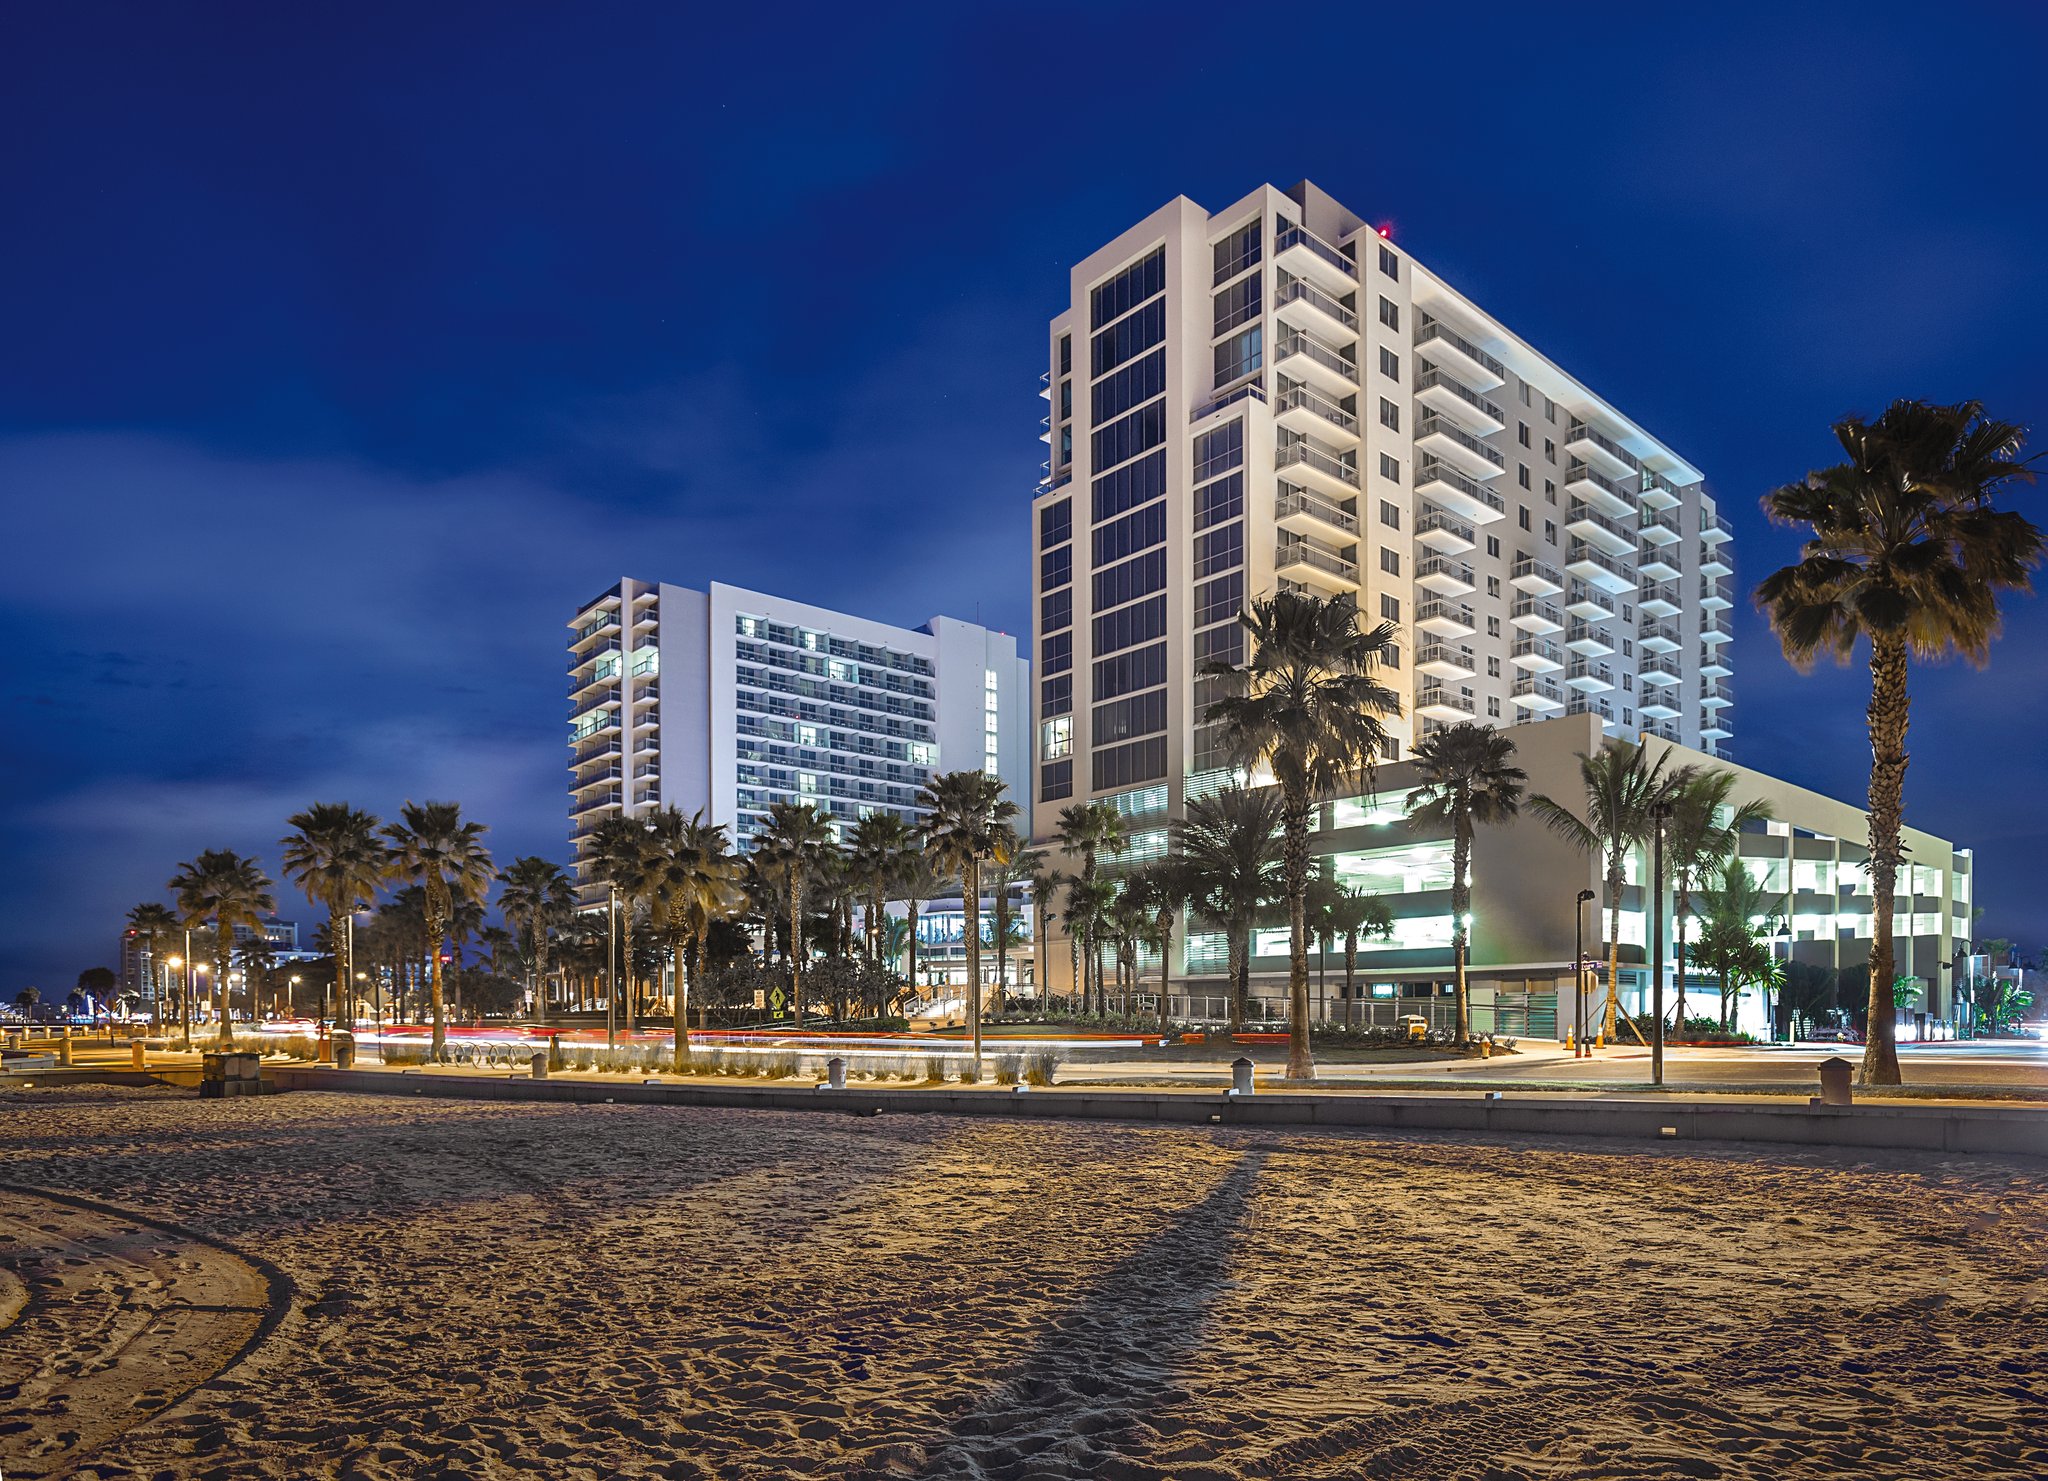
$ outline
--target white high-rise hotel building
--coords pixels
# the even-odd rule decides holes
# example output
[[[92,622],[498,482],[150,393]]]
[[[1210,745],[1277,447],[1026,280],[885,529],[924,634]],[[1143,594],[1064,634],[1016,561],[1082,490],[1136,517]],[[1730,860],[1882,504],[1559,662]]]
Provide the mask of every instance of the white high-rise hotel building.
[[[762,593],[712,582],[706,592],[627,578],[579,609],[569,624],[568,663],[571,837],[582,904],[598,902],[590,843],[603,818],[676,806],[687,814],[702,809],[744,848],[776,800],[810,803],[842,832],[869,811],[890,810],[913,822],[922,816],[918,790],[935,772],[979,769],[1003,778],[1020,798],[1028,776],[1028,665],[1012,636],[943,616],[915,629],[901,628]]]
[[[1069,801],[1107,796],[1130,816],[1144,846],[1148,819],[1179,814],[1185,787],[1221,767],[1200,666],[1242,654],[1237,616],[1248,597],[1288,588],[1355,597],[1365,618],[1399,624],[1399,669],[1381,676],[1405,697],[1390,761],[1429,728],[1466,719],[1502,725],[1588,711],[1613,735],[1654,734],[1719,756],[1729,739],[1730,536],[1695,467],[1322,191],[1307,182],[1286,191],[1265,186],[1216,213],[1176,198],[1072,268],[1070,307],[1051,322],[1047,475],[1035,500],[1037,654],[1035,836],[1048,837]]]

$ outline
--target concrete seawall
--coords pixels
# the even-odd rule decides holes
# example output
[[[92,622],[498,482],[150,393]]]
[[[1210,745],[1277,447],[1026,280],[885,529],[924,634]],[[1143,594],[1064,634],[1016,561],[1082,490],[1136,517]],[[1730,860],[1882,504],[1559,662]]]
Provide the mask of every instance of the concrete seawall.
[[[277,1088],[484,1100],[638,1104],[817,1111],[841,1114],[944,1114],[1038,1120],[1066,1119],[1589,1136],[1660,1140],[1755,1142],[1801,1146],[1888,1148],[2048,1157],[2048,1108],[1891,1105],[1836,1107],[1693,1099],[1615,1100],[1517,1094],[1493,1100],[1474,1096],[1382,1095],[1355,1092],[1265,1091],[1244,1099],[1206,1092],[1087,1090],[813,1088],[807,1084],[726,1086],[628,1081],[348,1070],[296,1065],[265,1067]]]

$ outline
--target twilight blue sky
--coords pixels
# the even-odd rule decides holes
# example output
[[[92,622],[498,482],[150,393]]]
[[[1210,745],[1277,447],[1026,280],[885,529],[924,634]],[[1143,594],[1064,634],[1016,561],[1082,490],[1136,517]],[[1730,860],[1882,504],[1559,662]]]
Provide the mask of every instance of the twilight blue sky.
[[[1982,398],[2008,418],[2048,424],[2048,289],[2040,80],[2048,7],[2027,3],[1528,7],[1386,10],[1200,6],[691,7],[653,4],[74,4],[0,10],[0,499],[4,499],[5,736],[0,736],[0,994],[109,960],[119,915],[203,846],[275,852],[285,814],[318,797],[391,812],[404,797],[456,797],[491,827],[496,850],[564,855],[561,627],[575,605],[625,572],[694,585],[715,575],[910,624],[943,611],[1023,631],[1043,330],[1074,259],[1179,192],[1215,209],[1259,183],[1316,179],[1705,468],[1736,525],[1743,590],[1795,549],[1755,513],[1756,495],[1830,457],[1829,419],[1903,395]],[[2037,890],[2048,615],[2019,603],[1990,669],[1919,674],[1908,819],[1980,849],[1989,935],[2048,936]],[[1847,797],[1863,787],[1862,672],[1793,676],[1752,611],[1737,611],[1737,757]]]

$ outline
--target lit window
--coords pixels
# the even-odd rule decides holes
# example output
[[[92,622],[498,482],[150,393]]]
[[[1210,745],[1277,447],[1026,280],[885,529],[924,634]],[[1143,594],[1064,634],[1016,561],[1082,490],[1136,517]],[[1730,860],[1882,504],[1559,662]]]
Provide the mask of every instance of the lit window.
[[[1072,716],[1066,716],[1045,721],[1043,725],[1042,755],[1044,759],[1051,760],[1071,756],[1073,751],[1072,738]]]

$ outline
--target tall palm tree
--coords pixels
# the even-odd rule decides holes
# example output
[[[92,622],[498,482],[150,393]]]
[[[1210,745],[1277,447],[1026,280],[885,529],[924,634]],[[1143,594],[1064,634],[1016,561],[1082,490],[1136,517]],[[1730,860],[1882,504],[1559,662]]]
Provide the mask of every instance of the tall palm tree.
[[[1700,960],[1719,980],[1721,1000],[1720,1022],[1724,1030],[1730,1026],[1733,1003],[1744,983],[1763,979],[1774,967],[1767,944],[1761,939],[1763,924],[1782,911],[1783,897],[1771,894],[1749,871],[1738,857],[1724,857],[1710,882],[1700,889],[1703,923],[1699,947]]]
[[[879,809],[858,820],[848,839],[849,860],[855,880],[863,891],[865,951],[871,961],[881,960],[882,926],[890,890],[902,870],[905,853],[913,846],[912,829],[898,813]]]
[[[1682,1028],[1685,1019],[1687,931],[1692,891],[1697,883],[1713,876],[1738,847],[1740,835],[1750,826],[1773,816],[1769,804],[1754,799],[1734,806],[1729,801],[1738,779],[1733,772],[1716,768],[1697,769],[1673,793],[1665,843],[1665,860],[1672,877],[1676,968],[1675,1025]]]
[[[1081,856],[1082,866],[1079,877],[1083,895],[1092,898],[1099,858],[1101,854],[1120,855],[1128,840],[1121,814],[1109,802],[1075,803],[1062,809],[1055,837],[1066,854]],[[1095,934],[1096,916],[1087,912],[1078,918],[1069,910],[1069,927],[1079,932],[1084,978],[1078,986],[1084,1014],[1091,1009],[1091,988],[1096,999],[1100,997],[1100,957]]]
[[[648,899],[648,829],[644,818],[613,814],[601,821],[591,842],[596,874],[617,897],[620,957],[620,981],[610,986],[616,1001],[615,1014],[629,1030],[638,1016],[639,1004],[636,944],[639,911]]]
[[[993,925],[991,941],[996,953],[996,973],[994,985],[994,1012],[1003,1012],[1007,997],[1007,972],[1009,953],[1014,944],[1012,890],[1020,879],[1028,880],[1040,856],[1027,850],[1013,829],[1009,835],[1007,848],[1000,850],[986,862],[985,884],[993,903]]]
[[[1210,706],[1205,719],[1222,727],[1222,742],[1235,764],[1247,772],[1269,768],[1282,798],[1283,880],[1290,921],[1289,984],[1290,1018],[1289,1079],[1306,1080],[1315,1077],[1309,1029],[1306,903],[1310,872],[1309,837],[1314,805],[1341,789],[1370,791],[1373,769],[1388,739],[1382,720],[1399,713],[1399,698],[1373,676],[1398,635],[1393,623],[1365,626],[1352,598],[1324,599],[1299,593],[1285,592],[1258,600],[1240,617],[1252,648],[1246,664],[1212,669],[1235,680],[1236,690]]]
[[[1171,853],[1140,865],[1126,873],[1123,883],[1123,896],[1136,919],[1138,939],[1159,954],[1160,972],[1158,1025],[1161,1035],[1168,1033],[1172,942],[1177,921],[1190,902],[1194,881],[1192,872],[1183,858]]]
[[[1423,738],[1410,749],[1420,782],[1406,800],[1410,823],[1434,829],[1448,828],[1453,834],[1452,937],[1456,993],[1456,1042],[1462,1045],[1470,1040],[1468,973],[1471,858],[1476,825],[1498,826],[1516,818],[1527,781],[1526,772],[1512,763],[1516,745],[1503,731],[1462,721]]]
[[[1845,664],[1867,640],[1872,685],[1867,720],[1873,756],[1868,793],[1873,911],[1868,1024],[1861,1078],[1868,1084],[1900,1083],[1896,1044],[1894,887],[1901,860],[1910,656],[1936,660],[1959,654],[1981,668],[2001,627],[1999,593],[2030,590],[2030,571],[2041,559],[2044,534],[2021,514],[1992,508],[1992,500],[2010,484],[2034,479],[2033,460],[2022,458],[2023,428],[1986,417],[1978,401],[1946,406],[1904,400],[1893,403],[1873,422],[1851,415],[1832,428],[1847,458],[1765,495],[1763,507],[1774,522],[1811,530],[1798,563],[1774,572],[1754,592],[1789,660],[1804,670],[1823,654]]]
[[[824,854],[835,848],[835,835],[830,822],[811,805],[779,801],[770,805],[767,824],[756,832],[754,853],[765,871],[773,875],[780,884],[787,905],[794,1023],[798,1030],[803,1026],[803,941],[801,928],[806,886]]]
[[[1661,752],[1652,761],[1646,748],[1619,738],[1609,738],[1595,754],[1578,754],[1584,792],[1583,817],[1545,794],[1529,798],[1530,810],[1554,832],[1584,852],[1604,861],[1609,919],[1608,948],[1608,988],[1605,1002],[1603,1038],[1614,1037],[1618,1007],[1619,931],[1627,860],[1647,840],[1654,823],[1654,808],[1669,801],[1691,775],[1690,768],[1664,771],[1669,752]]]
[[[1048,867],[1043,850],[1033,850],[1020,859],[1033,909],[1033,944],[1037,997],[1041,1009],[1050,1009],[1050,961],[1049,957],[1050,923],[1056,912],[1058,892],[1064,878],[1058,871]]]
[[[206,850],[193,861],[181,865],[169,883],[186,926],[195,927],[211,920],[213,927],[214,988],[218,1022],[218,1043],[223,1050],[232,1050],[233,1038],[228,1002],[229,974],[237,926],[260,934],[265,917],[276,910],[271,881],[263,874],[256,860],[229,850]]]
[[[703,809],[687,817],[672,805],[659,810],[650,818],[650,876],[656,925],[665,939],[675,984],[672,1000],[674,1070],[685,1070],[689,1051],[687,1000],[691,982],[701,982],[710,925],[736,911],[742,898],[740,862],[733,856],[725,826],[708,822]],[[696,960],[689,960],[694,946]]]
[[[335,967],[335,1028],[341,1031],[354,966],[349,953],[350,932],[345,923],[358,911],[373,903],[378,886],[391,875],[391,852],[379,834],[379,819],[346,803],[316,803],[286,820],[294,831],[283,839],[283,873],[306,895],[310,903],[325,908]]]
[[[918,984],[919,921],[922,906],[944,894],[947,884],[940,871],[935,868],[924,850],[924,834],[914,829],[911,835],[912,852],[903,858],[892,885],[893,897],[903,900],[906,906],[906,977],[914,994]]]
[[[550,931],[566,921],[574,907],[574,885],[562,866],[539,856],[522,856],[500,870],[498,878],[500,885],[499,907],[507,922],[527,938],[533,975],[528,985],[537,1023],[546,1024]]]
[[[486,826],[462,819],[459,803],[446,802],[415,803],[409,800],[402,806],[400,821],[384,825],[383,831],[392,851],[394,877],[418,883],[422,890],[422,921],[426,942],[432,1022],[430,1053],[437,1058],[445,1051],[446,1037],[442,950],[458,900],[481,903],[494,877],[490,855],[481,842]]]
[[[1248,985],[1251,935],[1260,911],[1279,897],[1282,860],[1280,795],[1272,787],[1251,791],[1232,788],[1188,802],[1184,818],[1172,824],[1173,845],[1189,873],[1190,901],[1196,914],[1225,934],[1230,1025],[1233,1031],[1242,1030]]]
[[[1099,969],[1100,945],[1108,936],[1116,892],[1113,882],[1106,876],[1088,877],[1076,875],[1067,879],[1064,915],[1070,935],[1071,951],[1075,980],[1081,984],[1081,1013],[1107,1013],[1106,995],[1096,993],[1093,983]],[[1089,960],[1091,956],[1098,958],[1092,966]]]
[[[969,1024],[974,1062],[978,1073],[982,1054],[980,897],[983,866],[994,859],[1015,857],[1021,846],[1012,821],[1020,811],[1001,781],[978,770],[960,770],[934,776],[922,787],[918,802],[927,810],[923,827],[926,851],[936,866],[955,873],[961,879],[967,965]]]
[[[145,902],[132,907],[127,916],[127,926],[139,941],[146,975],[150,983],[151,1023],[154,1029],[160,1022],[160,1010],[164,981],[158,971],[161,948],[173,939],[180,928],[178,918],[169,908],[158,902]]]
[[[1389,905],[1377,895],[1352,887],[1339,885],[1328,902],[1328,919],[1332,933],[1343,938],[1345,980],[1344,994],[1346,1028],[1353,1026],[1358,948],[1362,937],[1384,938],[1392,935],[1393,917]]]

